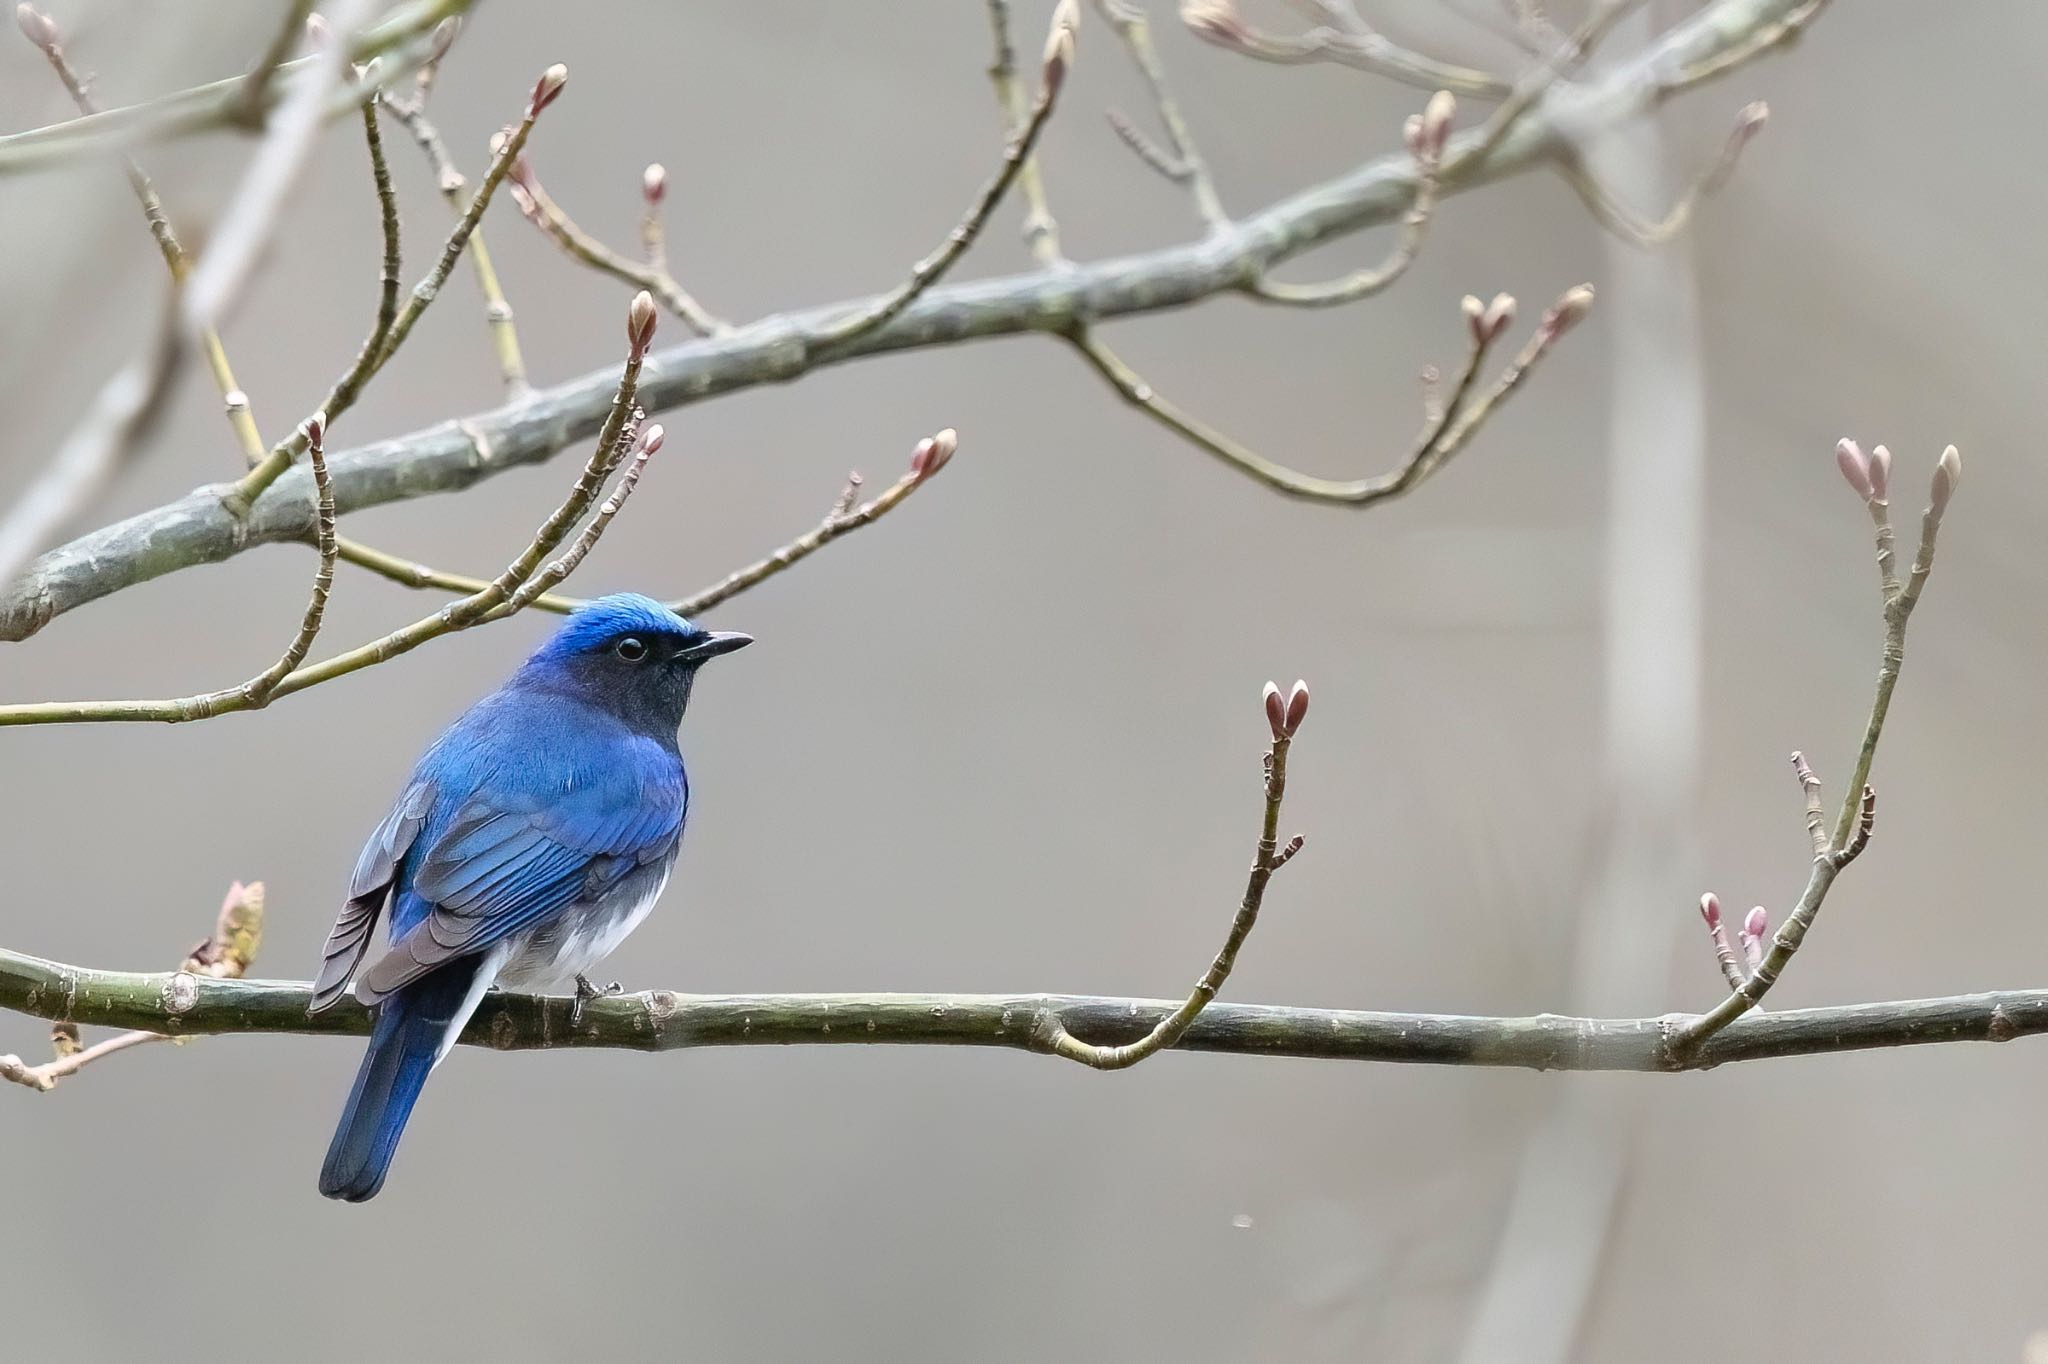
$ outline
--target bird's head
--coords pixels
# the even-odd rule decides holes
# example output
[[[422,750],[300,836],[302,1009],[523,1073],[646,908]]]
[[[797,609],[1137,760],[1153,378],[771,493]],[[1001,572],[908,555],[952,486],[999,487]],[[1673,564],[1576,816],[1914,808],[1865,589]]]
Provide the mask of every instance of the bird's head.
[[[743,633],[707,631],[647,596],[628,593],[601,597],[575,610],[550,640],[529,659],[519,675],[526,684],[570,692],[650,732],[674,732],[684,712],[697,671],[707,660],[749,645],[753,638]]]

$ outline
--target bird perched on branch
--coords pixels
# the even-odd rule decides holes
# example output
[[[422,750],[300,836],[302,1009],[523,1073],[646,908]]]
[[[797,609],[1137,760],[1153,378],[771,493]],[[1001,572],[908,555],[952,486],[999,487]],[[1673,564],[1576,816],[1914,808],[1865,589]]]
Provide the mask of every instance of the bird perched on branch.
[[[369,838],[326,946],[310,1009],[318,1013],[350,993],[376,1010],[373,1033],[320,1174],[319,1190],[328,1197],[360,1202],[376,1195],[425,1080],[493,985],[535,990],[575,981],[577,1015],[597,991],[586,975],[642,921],[663,889],[677,856],[690,793],[676,734],[701,664],[752,642],[746,634],[706,631],[643,595],[602,597],[575,612],[505,685],[473,706],[422,757],[394,807]],[[388,950],[364,966],[377,920],[388,909]]]

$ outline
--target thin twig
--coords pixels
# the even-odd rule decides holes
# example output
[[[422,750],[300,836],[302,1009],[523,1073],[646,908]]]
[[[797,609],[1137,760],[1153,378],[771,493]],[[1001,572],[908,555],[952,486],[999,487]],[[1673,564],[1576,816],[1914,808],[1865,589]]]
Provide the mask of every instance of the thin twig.
[[[1488,73],[1447,63],[1397,45],[1359,21],[1337,28],[1319,26],[1297,35],[1273,35],[1250,27],[1230,0],[1182,0],[1181,19],[1195,35],[1214,44],[1258,60],[1285,65],[1332,62],[1429,89],[1442,88],[1492,99],[1507,95],[1510,86]]]
[[[1268,683],[1263,699],[1273,741],[1264,761],[1264,813],[1244,894],[1222,948],[1185,1001],[1136,1040],[1120,1044],[1095,1044],[1076,1037],[1056,1010],[1043,1010],[1033,1022],[1034,1041],[1055,1054],[1099,1070],[1120,1070],[1136,1064],[1159,1051],[1177,1044],[1226,983],[1238,954],[1257,922],[1271,876],[1300,850],[1303,840],[1297,835],[1283,846],[1278,843],[1278,823],[1285,791],[1288,753],[1308,709],[1309,692],[1299,681],[1284,701],[1276,684]]]
[[[1648,221],[1621,204],[1578,156],[1560,157],[1558,169],[1595,219],[1610,232],[1635,245],[1648,248],[1667,244],[1686,228],[1701,201],[1718,191],[1733,174],[1743,149],[1766,122],[1769,107],[1760,100],[1745,107],[1714,163],[1690,183],[1662,218]]]
[[[494,353],[510,400],[517,402],[532,394],[516,329],[514,312],[500,281],[480,224],[471,232],[467,246],[470,263],[485,304],[485,316],[492,335]],[[415,94],[409,99],[384,96],[377,103],[399,120],[422,151],[441,195],[459,219],[464,215],[466,179],[454,165],[438,130],[426,116],[426,103],[439,65],[438,59],[425,65],[415,79]]]
[[[266,890],[260,881],[246,886],[236,881],[228,890],[211,935],[195,948],[170,982],[201,977],[226,980],[243,978],[260,944]],[[58,1021],[51,1030],[55,1059],[34,1067],[14,1055],[0,1055],[0,1078],[43,1092],[53,1089],[58,1081],[107,1056],[143,1044],[160,1041],[184,1041],[157,1030],[132,1030],[87,1047],[80,1045],[76,1023]],[[167,1007],[182,996],[182,991],[167,981],[162,998]]]
[[[269,105],[269,92],[279,70],[288,60],[305,35],[306,21],[313,8],[314,0],[290,0],[282,22],[278,25],[268,46],[245,77],[240,98],[239,121],[252,128],[261,128]]]
[[[811,530],[704,589],[668,603],[669,609],[692,619],[783,572],[839,538],[876,521],[926,484],[951,457],[957,446],[957,433],[949,428],[917,443],[909,470],[893,485],[866,503],[854,504],[860,487],[858,475],[852,476],[834,508]],[[354,542],[342,541],[341,558],[411,588],[469,593],[484,589],[486,580],[433,568]],[[565,614],[587,603],[583,598],[546,591],[525,603],[529,608]]]
[[[530,94],[522,118],[499,149],[462,216],[445,239],[438,259],[386,327],[380,307],[379,325],[347,371],[333,386],[321,408],[331,421],[352,406],[363,387],[399,349],[426,308],[431,305],[476,228],[495,191],[522,150],[541,112],[558,97],[567,79],[566,67],[555,65],[542,75]],[[257,497],[303,453],[302,437],[296,435],[275,446],[265,460],[249,471],[221,500],[230,513],[245,518]]]
[[[640,262],[612,249],[572,220],[540,183],[529,162],[519,164],[510,190],[523,215],[571,258],[612,277],[647,290],[698,336],[714,336],[730,332],[730,324],[710,313],[670,272],[665,260]]]
[[[1424,428],[1400,464],[1387,473],[1351,480],[1337,480],[1306,474],[1263,455],[1179,408],[1160,395],[1135,371],[1085,332],[1069,337],[1077,349],[1126,401],[1171,431],[1251,477],[1287,495],[1320,502],[1363,507],[1406,494],[1441,468],[1466,442],[1550,348],[1555,339],[1582,317],[1592,300],[1589,286],[1578,286],[1554,304],[1517,357],[1486,391],[1475,395],[1477,373],[1499,329],[1474,329],[1464,369],[1443,407]]]
[[[248,75],[240,74],[130,106],[112,109],[20,133],[0,135],[0,176],[44,167],[85,154],[117,152],[139,144],[208,130],[242,126]],[[413,71],[429,54],[432,30],[444,18],[466,9],[470,0],[416,0],[355,37],[348,47],[348,61],[368,68],[342,83],[323,104],[327,118],[348,114],[375,93]],[[263,91],[270,107],[322,60],[318,54],[284,64]]]
[[[1057,98],[1072,63],[1078,11],[1072,0],[1064,0],[1055,8],[1037,99],[1020,129],[1007,143],[997,170],[941,245],[914,265],[907,279],[889,293],[843,319],[821,329],[814,346],[829,354],[888,324],[940,279],[973,243],[1031,154],[1057,103]]]
[[[1711,1011],[1680,1028],[1672,1038],[1675,1051],[1690,1053],[1757,1004],[1776,982],[1810,930],[1835,879],[1867,846],[1875,819],[1875,793],[1867,781],[1902,666],[1907,625],[1931,571],[1939,526],[1960,477],[1960,458],[1954,446],[1948,446],[1937,463],[1927,509],[1923,514],[1920,547],[1907,582],[1886,599],[1883,612],[1884,631],[1878,680],[1859,752],[1832,834],[1816,851],[1808,881],[1796,906],[1781,925],[1767,953],[1742,984]],[[1868,498],[1867,470],[1858,491]],[[1852,484],[1859,483],[1849,467]]]
[[[629,310],[629,351],[609,416],[590,457],[571,492],[546,519],[529,544],[500,575],[480,589],[397,631],[316,664],[295,667],[269,687],[258,690],[251,684],[191,696],[161,700],[50,702],[0,705],[0,725],[136,721],[187,722],[250,709],[396,657],[436,638],[510,614],[498,609],[510,603],[587,514],[604,489],[604,481],[623,458],[634,418],[637,383],[654,332],[655,306],[644,293],[635,298]],[[323,565],[330,565],[331,546],[323,547]],[[314,477],[324,479],[324,460]]]
[[[935,286],[886,328],[821,359],[808,339],[859,304],[844,302],[764,317],[724,337],[669,347],[655,359],[641,400],[660,413],[762,385],[795,381],[823,365],[996,336],[1064,333],[1079,317],[1095,321],[1183,308],[1229,292],[1304,251],[1401,216],[1416,190],[1414,157],[1406,152],[1376,159],[1268,205],[1214,238],[1083,264],[1047,263],[1017,274]],[[286,479],[243,518],[231,514],[215,489],[202,490],[86,534],[42,556],[24,572],[0,579],[0,642],[24,640],[64,613],[139,583],[199,565],[220,563],[261,545],[306,539],[310,485],[302,474]],[[546,460],[596,431],[611,395],[613,374],[594,370],[536,395],[533,401],[466,416],[330,457],[340,512],[467,488],[510,469]],[[1716,0],[1643,49],[1577,85],[1568,110],[1537,107],[1485,158],[1442,182],[1445,194],[1473,189],[1550,161],[1567,132],[1584,137],[1659,107],[1683,88],[1675,74],[1805,7],[1797,0]],[[1476,131],[1452,139],[1452,152],[1478,143]]]
[[[1201,221],[1211,229],[1221,229],[1229,223],[1212,177],[1181,112],[1154,47],[1145,10],[1129,0],[1096,0],[1096,6],[1120,39],[1144,78],[1171,146],[1170,152],[1154,146],[1135,125],[1114,110],[1110,111],[1112,127],[1137,154],[1163,176],[1189,190]]]

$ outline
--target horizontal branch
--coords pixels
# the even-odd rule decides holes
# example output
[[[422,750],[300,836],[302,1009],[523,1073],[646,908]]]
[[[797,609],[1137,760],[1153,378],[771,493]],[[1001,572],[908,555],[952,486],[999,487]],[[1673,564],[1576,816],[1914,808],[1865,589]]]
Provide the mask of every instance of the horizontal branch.
[[[760,385],[788,381],[828,363],[984,337],[1070,331],[1078,324],[1187,306],[1219,293],[1246,290],[1271,267],[1317,245],[1403,216],[1418,190],[1418,168],[1406,151],[1366,163],[1197,242],[1100,262],[1048,268],[991,280],[934,286],[887,323],[841,347],[826,347],[835,323],[880,301],[843,302],[761,320],[723,335],[689,341],[650,356],[640,396],[653,412]],[[223,488],[210,487],[75,540],[42,556],[0,592],[0,640],[23,640],[61,613],[168,572],[227,559],[257,544],[311,540],[313,523],[309,477],[299,468],[282,477],[241,521],[222,504]],[[1524,170],[1563,148],[1565,128],[1577,135],[1621,123],[1730,65],[1722,58],[1736,50],[1752,56],[1795,32],[1816,7],[1809,0],[1718,0],[1645,50],[1583,85],[1555,90],[1483,155],[1471,155],[1486,135],[1482,129],[1453,141],[1438,191],[1448,194]],[[543,460],[596,430],[609,404],[611,376],[595,373],[494,411],[337,454],[331,460],[338,508],[344,515],[376,504],[462,489],[505,469]]]
[[[1737,1061],[1962,1041],[2005,1041],[2048,1032],[2048,990],[2008,990],[1958,996],[1750,1014],[1679,1059],[1669,1041],[1692,1017],[1596,1019],[1546,1015],[1507,1017],[1393,1013],[1215,1002],[1203,1009],[1174,1048],[1232,1054],[1534,1069],[1662,1072],[1708,1068]],[[704,996],[651,991],[590,1001],[578,1028],[569,1027],[571,998],[489,994],[461,1040],[502,1050],[599,1047],[654,1051],[720,1046],[823,1044],[952,1045],[1046,1051],[1044,1022],[1054,1018],[1072,1035],[1099,1044],[1125,1044],[1141,1038],[1180,1005],[1174,1001],[1066,995],[782,994]],[[365,1034],[371,1015],[351,999],[309,1017],[310,986],[303,982],[213,979],[187,973],[123,973],[87,970],[0,950],[0,1007],[48,1020],[142,1030],[177,1036],[262,1033]]]

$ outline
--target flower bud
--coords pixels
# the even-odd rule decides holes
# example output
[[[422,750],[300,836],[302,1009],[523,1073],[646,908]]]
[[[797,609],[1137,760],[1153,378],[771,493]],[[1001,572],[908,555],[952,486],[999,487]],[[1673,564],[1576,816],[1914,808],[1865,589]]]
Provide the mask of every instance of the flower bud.
[[[1265,686],[1262,695],[1262,702],[1273,738],[1277,740],[1285,736],[1286,732],[1285,718],[1285,702],[1276,683],[1269,681]]]
[[[913,474],[921,478],[927,478],[937,473],[949,461],[957,447],[957,432],[952,428],[947,428],[920,441],[913,451],[910,467]]]
[[[650,456],[658,452],[665,441],[665,431],[662,425],[657,423],[647,426],[641,433],[636,443],[639,450]]]
[[[1960,457],[1956,446],[1950,445],[1943,450],[1932,479],[1929,511],[1937,518],[1944,512],[1960,479]]]
[[[657,317],[656,306],[649,292],[642,290],[635,295],[629,307],[628,326],[628,338],[630,347],[636,355],[643,354],[651,344],[656,329]]]
[[[1056,97],[1074,60],[1076,35],[1080,20],[1078,0],[1061,0],[1055,8],[1042,61],[1041,84],[1047,98]]]
[[[566,83],[568,72],[566,65],[558,63],[549,67],[536,82],[529,100],[528,117],[536,116],[558,98]]]
[[[1287,733],[1291,736],[1298,731],[1308,711],[1310,695],[1305,681],[1297,680],[1290,692],[1287,699],[1285,716]]]
[[[666,169],[659,163],[651,163],[644,170],[642,180],[643,199],[649,206],[662,204],[666,191]]]
[[[1859,445],[1851,439],[1845,438],[1838,442],[1836,449],[1836,459],[1838,468],[1845,480],[1858,495],[1866,501],[1872,500],[1876,495],[1871,478],[1869,461]]]
[[[54,52],[60,44],[61,35],[53,20],[30,3],[21,3],[16,10],[17,22],[23,33],[34,45],[47,54]]]
[[[1590,284],[1582,284],[1569,289],[1546,312],[1539,325],[1539,332],[1546,344],[1560,336],[1579,323],[1587,314],[1594,302],[1595,292]]]
[[[1506,293],[1498,293],[1488,306],[1481,320],[1485,340],[1490,342],[1498,337],[1513,321],[1516,311],[1516,300]]]
[[[1720,903],[1717,896],[1711,892],[1702,895],[1699,905],[1701,916],[1711,931],[1720,927],[1722,916]]]
[[[1892,459],[1891,453],[1885,445],[1879,444],[1871,450],[1868,468],[1873,498],[1882,501],[1888,497],[1888,482]]]

